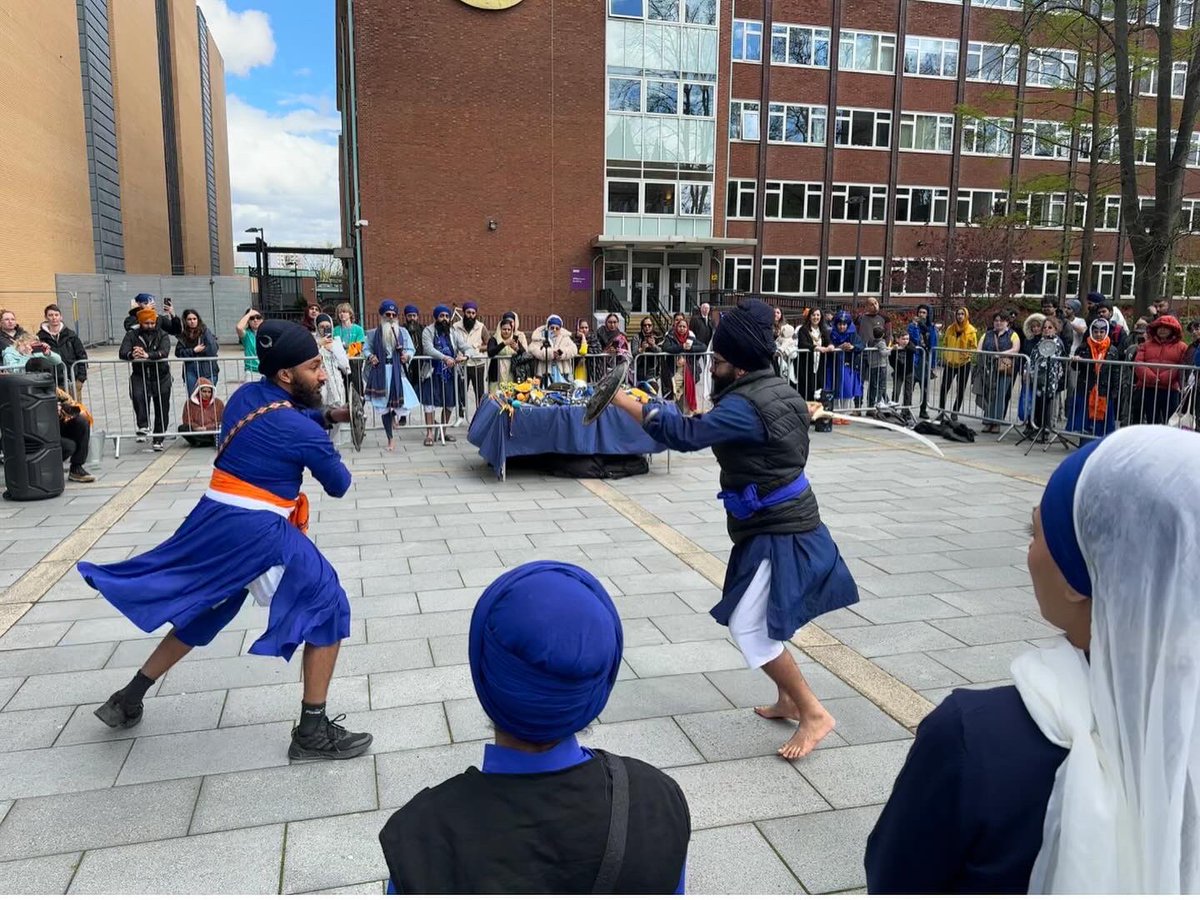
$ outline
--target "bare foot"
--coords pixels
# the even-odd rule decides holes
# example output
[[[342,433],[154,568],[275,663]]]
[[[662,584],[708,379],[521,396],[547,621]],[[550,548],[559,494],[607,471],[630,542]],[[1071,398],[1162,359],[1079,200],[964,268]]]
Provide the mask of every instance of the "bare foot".
[[[820,713],[808,716],[801,721],[791,739],[778,750],[778,754],[786,759],[797,759],[807,755],[834,729],[835,719],[823,708]]]
[[[395,448],[394,442],[389,441],[386,446],[386,452],[394,452]]]
[[[788,698],[778,700],[775,704],[767,706],[760,706],[754,707],[754,712],[761,717],[768,719],[786,719],[797,720],[801,718],[799,711],[794,702]]]

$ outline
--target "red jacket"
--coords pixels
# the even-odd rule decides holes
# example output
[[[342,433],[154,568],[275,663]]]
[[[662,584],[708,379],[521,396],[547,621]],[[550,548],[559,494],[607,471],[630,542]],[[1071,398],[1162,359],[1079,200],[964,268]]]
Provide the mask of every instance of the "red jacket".
[[[1182,328],[1177,318],[1169,314],[1156,318],[1147,329],[1147,339],[1138,350],[1135,356],[1135,362],[1180,365],[1185,363],[1188,345],[1182,341]],[[1180,389],[1184,370],[1137,365],[1135,369],[1135,383],[1138,388]],[[1161,327],[1171,328],[1172,335],[1167,341],[1160,341],[1157,331]]]

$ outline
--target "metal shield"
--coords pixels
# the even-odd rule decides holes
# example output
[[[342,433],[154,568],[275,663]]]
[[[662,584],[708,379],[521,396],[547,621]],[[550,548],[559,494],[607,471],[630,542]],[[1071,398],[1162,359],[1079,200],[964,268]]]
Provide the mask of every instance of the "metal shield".
[[[593,423],[610,403],[618,391],[624,388],[629,365],[627,360],[622,359],[617,361],[613,367],[595,386],[593,395],[587,403],[583,420],[584,425]]]
[[[366,422],[363,398],[357,391],[351,391],[349,400],[350,414],[350,427],[352,444],[356,452],[361,451],[366,432]]]

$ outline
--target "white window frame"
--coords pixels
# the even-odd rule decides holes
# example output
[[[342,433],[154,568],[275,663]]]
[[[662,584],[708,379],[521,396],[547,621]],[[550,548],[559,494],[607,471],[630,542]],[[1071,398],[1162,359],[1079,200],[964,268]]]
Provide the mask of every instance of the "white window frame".
[[[757,183],[753,180],[743,179],[728,179],[727,184],[726,220],[752,220],[756,218]],[[750,212],[745,215],[741,215],[742,202],[745,197],[749,197]],[[730,215],[729,206],[731,200],[733,201],[735,213]]]
[[[923,297],[936,296],[941,295],[944,285],[944,273],[938,261],[925,258],[893,258],[890,270],[890,291],[893,295]],[[924,288],[920,290],[907,290],[909,278],[916,274],[912,270],[917,266],[923,267],[923,271],[919,273],[924,279]]]
[[[904,151],[926,153],[948,154],[953,152],[955,116],[951,114],[920,112],[901,112],[899,134],[899,149]],[[932,119],[935,130],[937,146],[933,148],[911,146],[915,141],[919,119]],[[909,136],[909,146],[906,146],[905,137],[906,129]]]
[[[731,126],[735,113],[739,119],[738,136],[734,137],[731,128],[730,135],[730,141],[744,141],[754,143],[759,143],[761,132],[761,103],[757,100],[744,100],[732,99],[730,103]],[[753,122],[755,127],[753,129],[755,133],[753,137],[746,136],[748,122]],[[751,118],[747,118],[748,113]]]
[[[1013,120],[1001,118],[965,119],[961,129],[961,153],[969,155],[1003,157],[1011,156]],[[988,146],[988,138],[992,134],[1000,145],[996,148],[991,150],[977,148]],[[981,132],[983,135],[981,144]]]
[[[1182,207],[1180,217],[1180,225],[1181,229],[1191,232],[1200,232],[1200,199],[1186,198],[1182,202]]]
[[[976,6],[996,9],[1019,10],[1023,8],[1022,0],[972,0],[972,5]]]
[[[896,225],[947,225],[949,213],[949,187],[943,187],[908,185],[899,185],[895,188],[893,203],[893,220]],[[931,202],[930,206],[932,217],[929,221],[913,221],[911,217],[913,206],[913,194],[917,191],[931,191]],[[899,205],[902,201],[907,202],[907,216],[902,220],[897,212]],[[942,214],[938,217],[939,203]]]
[[[645,107],[645,88],[644,79],[636,76],[608,75],[606,81],[606,111],[611,114],[626,115],[640,115]],[[611,105],[613,97],[612,92],[614,81],[629,82],[636,82],[638,86],[638,106],[637,110],[629,109],[614,109]]]
[[[830,27],[788,23],[773,23],[770,47],[771,65],[804,68],[829,69],[830,55],[833,51]],[[808,32],[809,41],[813,62],[792,62],[793,40],[801,30]],[[817,45],[819,41],[824,41],[826,62],[822,64],[815,61],[817,57]],[[784,43],[783,59],[775,59],[775,41],[781,38]]]
[[[760,289],[762,293],[796,296],[814,296],[819,294],[819,281],[820,259],[815,257],[792,257],[764,257],[762,261],[762,270],[760,278]],[[798,265],[800,272],[798,291],[787,291],[779,289],[779,277],[781,269],[787,264]],[[806,280],[811,280],[812,290],[805,290]]]
[[[830,221],[856,223],[860,220],[855,216],[850,213],[851,188],[866,189],[864,216],[861,221],[872,224],[882,224],[887,222],[887,204],[888,192],[887,185],[860,183],[833,183],[830,189]],[[835,215],[839,202],[843,210],[843,216]]]
[[[955,209],[956,224],[969,226],[975,224],[978,219],[989,217],[999,214],[1007,214],[1010,210],[1006,191],[981,188],[964,188],[960,187]],[[964,200],[964,194],[968,205],[969,216],[966,220],[959,218],[959,208]],[[1004,203],[1004,213],[996,213],[996,205]],[[987,204],[987,209],[977,209],[977,206],[986,200]]]
[[[1175,61],[1172,66],[1172,78],[1171,95],[1172,99],[1183,99],[1184,95],[1188,68],[1188,61]],[[1151,61],[1144,72],[1139,78],[1139,93],[1143,96],[1157,96],[1158,80],[1158,71],[1156,61]]]
[[[768,112],[768,143],[804,146],[828,146],[828,136],[827,109],[824,105],[797,104],[770,102]],[[806,141],[787,141],[788,123],[794,111],[806,110]],[[782,137],[778,138],[771,137],[777,119]],[[821,133],[821,140],[813,140],[813,135],[818,129]],[[819,122],[820,128],[815,127]]]
[[[713,23],[690,22],[687,17],[687,6],[688,0],[677,0],[677,16],[672,19],[654,17],[650,15],[650,0],[642,0],[642,14],[634,15],[613,12],[613,0],[609,0],[607,7],[609,17],[618,19],[640,21],[674,23],[700,28],[718,28],[720,23],[720,0],[713,0]]]
[[[1070,155],[1071,130],[1069,125],[1062,122],[1039,120],[1026,120],[1022,122],[1021,153],[1022,158],[1043,159],[1069,159]]]
[[[904,75],[911,77],[931,78],[956,80],[959,64],[959,40],[923,36],[907,35],[905,39],[905,50],[902,64]],[[938,74],[931,74],[920,71],[922,61],[928,54],[936,54],[938,61]],[[915,69],[910,71],[908,62],[910,53],[914,55]],[[953,67],[948,67],[947,62],[952,55],[954,63]]]
[[[679,186],[678,182],[651,178],[641,179],[641,195],[639,207],[640,215],[656,217],[675,217],[680,215],[680,207]],[[650,211],[646,210],[647,194],[647,186],[655,185],[672,187],[672,211]]]
[[[833,132],[834,146],[855,149],[886,150],[890,149],[892,125],[891,111],[868,108],[854,107],[837,107]],[[852,143],[848,140],[852,130],[853,116],[857,113],[868,113],[873,115],[872,128],[873,140],[877,142],[870,145],[861,145]],[[877,143],[881,125],[887,125],[888,140],[881,144]],[[838,130],[844,119],[846,123],[845,133],[848,138],[845,142],[838,142]]]
[[[753,257],[725,255],[722,269],[722,276],[725,290],[742,291],[749,293],[753,291],[753,273],[754,261]],[[738,282],[744,273],[746,281],[746,288],[740,288]],[[733,284],[729,283],[731,273]]]
[[[967,81],[997,84],[1017,85],[1019,69],[1019,48],[1014,45],[1009,45],[977,41],[969,42],[965,61]],[[990,53],[994,54],[999,52],[1001,68],[998,78],[984,71],[984,56]],[[977,71],[972,75],[972,58],[978,59]]]
[[[1062,48],[1043,48],[1032,48],[1027,58],[1026,85],[1030,86],[1055,89],[1074,89],[1078,67],[1078,52]]]
[[[895,75],[896,71],[897,44],[896,35],[891,33],[852,29],[842,29],[839,35],[839,70],[875,74]],[[877,64],[873,67],[861,68],[854,64],[858,55],[858,39],[863,37],[872,39],[875,43],[873,51]],[[851,64],[845,64],[842,54],[848,46],[850,50]],[[885,65],[886,54],[890,54],[890,67]]]
[[[1097,231],[1117,231],[1120,222],[1122,198],[1119,194],[1110,194],[1100,198],[1095,225]],[[1112,225],[1108,224],[1111,215]]]
[[[605,214],[611,216],[634,216],[641,215],[640,211],[643,207],[642,196],[642,183],[638,179],[615,177],[605,179]],[[630,184],[636,184],[638,188],[636,206],[635,211],[613,210],[609,208],[610,197],[609,196],[610,188],[613,183]]]
[[[829,296],[850,296],[854,294],[854,283],[853,266],[858,260],[854,257],[830,257],[827,262],[825,293]],[[862,296],[882,293],[883,281],[883,259],[879,257],[864,257],[860,258],[864,272],[859,292]],[[840,273],[838,280],[838,288],[832,287],[832,279],[835,272]],[[850,275],[849,284],[845,283],[848,270]],[[872,283],[873,277],[878,280]]]
[[[1020,289],[1016,292],[1017,296],[1039,297],[1056,296],[1059,290],[1059,282],[1061,276],[1059,262],[1051,260],[1027,260],[1022,263],[1021,284]],[[1026,289],[1026,284],[1031,276],[1030,267],[1041,267],[1039,282],[1032,291]]]
[[[765,185],[764,210],[764,219],[772,221],[817,222],[821,220],[823,205],[823,185],[819,182],[767,181]],[[803,193],[804,216],[798,217],[784,216],[784,191],[800,187]],[[810,205],[814,198],[816,203],[815,213],[809,214]],[[772,204],[777,204],[778,215],[771,215]]]
[[[731,39],[731,61],[755,64],[761,64],[763,49],[763,23],[757,20],[735,19],[732,26]],[[755,30],[759,39],[759,52],[757,57],[747,56],[748,39]],[[738,34],[741,30],[740,43],[738,39]]]
[[[677,184],[676,193],[676,207],[678,216],[684,218],[712,218],[714,210],[714,184],[708,181],[682,180]],[[688,191],[689,188],[702,188],[703,192],[700,196],[701,208],[688,211],[686,207],[685,198],[692,196]]]

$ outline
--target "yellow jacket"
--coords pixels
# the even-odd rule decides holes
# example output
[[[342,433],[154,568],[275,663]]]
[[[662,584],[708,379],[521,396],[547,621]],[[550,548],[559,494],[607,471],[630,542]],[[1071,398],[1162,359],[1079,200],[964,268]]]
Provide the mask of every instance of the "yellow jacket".
[[[976,351],[978,344],[978,338],[977,329],[970,321],[968,310],[966,320],[961,326],[956,321],[947,327],[943,333],[943,341],[939,349],[939,359],[943,366],[955,368],[969,364],[972,360],[972,353],[954,352],[965,350]]]

